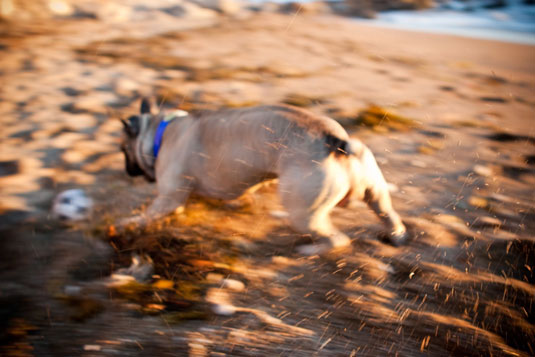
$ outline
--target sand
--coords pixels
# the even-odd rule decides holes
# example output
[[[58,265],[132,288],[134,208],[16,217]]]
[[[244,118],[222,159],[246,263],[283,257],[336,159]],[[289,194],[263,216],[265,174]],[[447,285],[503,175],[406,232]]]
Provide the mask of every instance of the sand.
[[[499,42],[365,26],[340,17],[259,13],[240,18],[215,18],[215,25],[183,23],[108,24],[86,19],[1,26],[5,34],[0,40],[0,112],[4,128],[0,133],[0,267],[0,321],[7,332],[1,352],[43,356],[63,354],[138,355],[322,355],[531,355],[535,354],[534,300],[535,224],[535,112],[535,47]],[[350,250],[322,257],[302,258],[293,249],[303,239],[268,212],[280,208],[273,184],[252,195],[245,208],[232,209],[220,203],[194,198],[184,212],[146,231],[110,236],[108,227],[152,199],[155,186],[126,176],[118,144],[122,125],[117,119],[136,112],[140,96],[150,96],[158,107],[197,110],[287,102],[306,107],[313,112],[330,115],[370,146],[393,189],[393,203],[411,229],[412,238],[406,246],[395,248],[382,241],[379,221],[364,207],[335,210],[333,219],[353,240]],[[128,265],[133,252],[150,256],[159,279],[171,280],[175,290],[164,290],[148,284],[141,296],[106,288],[103,282],[112,271]],[[59,191],[82,186],[97,202],[93,219],[72,228],[59,225],[48,215],[52,199]],[[221,287],[207,274],[217,274],[244,282],[246,291],[213,292]],[[211,314],[211,298],[220,295],[239,309],[227,318]],[[366,111],[380,110],[386,118],[378,124],[364,118]],[[187,295],[180,286],[194,286]]]

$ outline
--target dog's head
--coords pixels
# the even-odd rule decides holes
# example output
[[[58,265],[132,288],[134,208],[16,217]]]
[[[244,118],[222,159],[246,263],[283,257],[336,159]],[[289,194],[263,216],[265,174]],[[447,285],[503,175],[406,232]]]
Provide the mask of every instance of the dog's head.
[[[137,143],[142,129],[142,116],[150,113],[150,104],[147,99],[143,99],[141,104],[140,115],[135,115],[131,116],[126,120],[122,119],[121,121],[123,125],[123,136],[121,144],[121,149],[125,156],[125,166],[127,173],[131,176],[137,176],[144,175],[145,173],[139,164],[136,152]]]

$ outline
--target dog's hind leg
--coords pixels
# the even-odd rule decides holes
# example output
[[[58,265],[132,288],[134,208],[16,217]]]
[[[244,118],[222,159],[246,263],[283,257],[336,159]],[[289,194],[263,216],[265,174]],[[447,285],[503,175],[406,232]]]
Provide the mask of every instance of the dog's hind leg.
[[[288,212],[288,217],[291,227],[298,232],[312,235],[320,238],[320,243],[302,246],[297,249],[300,253],[308,255],[321,254],[331,249],[344,247],[350,245],[350,238],[335,228],[330,219],[330,212],[347,193],[349,189],[349,178],[346,171],[341,165],[331,158],[327,158],[323,163],[312,163],[307,167],[293,167],[286,169],[279,179],[279,189],[282,203]]]
[[[360,192],[361,197],[376,214],[387,227],[389,230],[389,238],[391,243],[395,245],[401,244],[407,237],[406,229],[399,215],[393,208],[387,184],[380,170],[372,153],[367,147],[363,149],[359,162],[353,161],[351,166],[353,179],[353,187],[356,187],[355,192]]]

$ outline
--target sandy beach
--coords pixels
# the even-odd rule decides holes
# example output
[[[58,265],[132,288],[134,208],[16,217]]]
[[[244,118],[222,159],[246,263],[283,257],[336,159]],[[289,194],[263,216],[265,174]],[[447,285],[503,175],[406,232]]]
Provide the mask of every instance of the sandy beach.
[[[266,11],[238,16],[205,16],[201,18],[110,23],[91,19],[68,19],[0,24],[0,116],[4,128],[0,132],[0,325],[0,353],[7,356],[108,355],[209,356],[356,356],[397,355],[529,356],[535,354],[535,94],[535,46],[367,26],[344,17],[298,12],[286,15]],[[141,96],[149,97],[161,111],[176,108],[192,111],[287,102],[333,118],[370,147],[392,189],[393,203],[411,230],[411,240],[403,247],[393,247],[381,239],[382,225],[365,206],[334,211],[333,220],[353,239],[350,251],[304,258],[294,248],[303,239],[269,211],[282,209],[276,195],[276,185],[268,185],[250,197],[245,207],[233,209],[222,203],[194,197],[185,211],[144,230],[115,235],[109,227],[151,201],[155,185],[127,177],[119,145],[121,126],[119,119],[137,112]],[[51,202],[57,193],[69,188],[84,188],[96,203],[93,219],[68,227],[50,218]],[[134,253],[151,259],[154,277],[117,289],[106,284],[112,271],[129,266]],[[240,308],[233,315],[221,316],[212,311],[214,298]],[[221,283],[226,277],[242,282],[245,288],[232,290]]]

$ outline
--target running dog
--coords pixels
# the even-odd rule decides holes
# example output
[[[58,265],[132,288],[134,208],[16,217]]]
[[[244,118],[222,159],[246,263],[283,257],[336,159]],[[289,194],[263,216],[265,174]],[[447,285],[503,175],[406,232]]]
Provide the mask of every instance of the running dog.
[[[278,177],[281,202],[287,211],[290,226],[297,232],[311,234],[319,239],[319,243],[299,247],[302,254],[315,254],[349,245],[351,240],[332,224],[329,216],[333,208],[352,199],[364,200],[387,227],[391,243],[397,245],[405,242],[407,231],[400,217],[392,206],[387,184],[370,150],[359,140],[350,138],[341,125],[331,118],[317,115],[299,108],[283,105],[230,109],[194,115],[181,111],[155,115],[151,114],[150,104],[145,98],[141,104],[141,113],[123,120],[124,132],[121,148],[125,156],[127,173],[132,176],[144,175],[147,180],[156,182],[158,194],[144,214],[123,220],[121,226],[135,223],[142,226],[184,207],[186,200],[193,193],[212,198],[227,200],[235,199],[252,187],[266,180]]]

